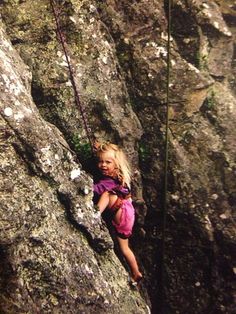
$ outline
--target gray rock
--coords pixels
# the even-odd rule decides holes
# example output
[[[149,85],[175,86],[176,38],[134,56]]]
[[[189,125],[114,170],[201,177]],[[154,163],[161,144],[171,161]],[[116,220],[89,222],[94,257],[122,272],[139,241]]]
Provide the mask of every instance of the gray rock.
[[[170,108],[170,139],[167,225],[166,230],[165,269],[164,287],[160,287],[161,231],[163,200],[164,153],[166,104],[167,32],[166,1],[63,1],[61,19],[77,84],[90,128],[96,137],[114,141],[126,149],[134,169],[133,192],[137,208],[137,227],[132,243],[144,270],[146,279],[142,291],[147,302],[151,298],[153,314],[160,311],[161,295],[159,291],[165,292],[164,313],[233,313],[235,231],[233,214],[235,207],[235,63],[233,50],[235,41],[235,5],[233,0],[223,1],[173,1],[172,14]],[[6,1],[0,5],[7,33],[23,62],[2,33],[1,60],[1,96],[3,135],[3,163],[4,207],[16,209],[3,211],[4,237],[2,253],[4,262],[1,271],[1,287],[8,285],[1,302],[12,311],[15,305],[9,302],[17,294],[32,310],[33,303],[40,308],[46,287],[55,287],[60,294],[66,286],[69,292],[63,294],[66,300],[55,306],[56,310],[73,312],[72,307],[81,312],[137,312],[137,300],[141,312],[147,310],[137,294],[133,295],[127,288],[124,271],[117,280],[115,268],[121,267],[110,248],[112,243],[104,225],[91,206],[91,177],[84,171],[89,167],[86,162],[89,149],[79,108],[75,105],[66,62],[55,34],[55,25],[48,1],[20,1]],[[46,253],[40,253],[35,257],[30,245],[45,247],[45,252],[51,252],[51,232],[55,243],[53,258],[59,250],[61,237],[52,230],[60,230],[68,239],[61,252],[66,269],[74,269],[78,255],[79,267],[63,281],[64,268],[60,265],[58,276],[50,275],[60,284],[46,284],[45,278],[34,264]],[[106,308],[94,295],[99,290],[89,269],[107,278],[108,286],[103,290],[110,305]],[[30,282],[19,287],[17,268],[18,263]],[[22,266],[27,250],[31,255],[32,268]],[[52,213],[61,216],[59,229],[51,218]],[[32,280],[32,269],[40,278],[35,285]],[[39,262],[51,274],[53,268],[46,263]],[[95,267],[83,260],[92,255]],[[74,292],[79,285],[82,293],[73,299]],[[84,281],[85,289],[79,279],[85,271],[87,277]],[[124,298],[122,309],[117,296]],[[17,178],[16,190],[11,177]],[[18,260],[19,246],[23,252]],[[113,297],[107,298],[109,288]],[[77,253],[77,240],[81,250]],[[16,195],[12,200],[8,195]],[[30,297],[25,287],[29,287]]]
[[[128,276],[111,249],[113,245],[109,234],[101,219],[100,214],[94,211],[92,200],[92,179],[81,169],[81,165],[75,162],[74,154],[70,149],[59,130],[43,119],[33,101],[30,92],[30,74],[29,69],[22,61],[6,36],[1,23],[0,32],[0,49],[1,127],[1,200],[0,254],[1,258],[0,277],[0,288],[1,292],[0,303],[1,311],[5,313],[123,313],[131,312],[140,313],[148,313],[148,308],[138,293],[130,289],[128,282]],[[97,252],[105,254],[100,256]]]

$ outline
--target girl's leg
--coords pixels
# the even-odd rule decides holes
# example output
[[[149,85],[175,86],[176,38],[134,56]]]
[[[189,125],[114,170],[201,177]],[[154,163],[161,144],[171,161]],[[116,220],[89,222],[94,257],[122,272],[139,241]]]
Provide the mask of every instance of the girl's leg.
[[[101,195],[99,200],[97,204],[98,207],[101,213],[106,209],[109,204],[109,192],[105,191],[107,192],[105,192]]]
[[[123,239],[119,237],[117,237],[118,241],[121,251],[130,267],[132,274],[132,279],[137,282],[142,278],[142,275],[140,271],[139,270],[137,262],[133,252],[132,251],[129,246],[128,239]]]
[[[120,207],[116,212],[113,218],[114,222],[117,224],[121,223],[120,222],[122,211],[122,210]],[[117,195],[110,194],[109,197],[109,208],[110,208],[114,205],[118,198]]]
[[[97,204],[101,213],[108,207],[110,208],[114,205],[117,200],[117,195],[113,195],[106,191],[101,196]],[[119,224],[120,222],[121,215],[122,211],[121,209],[122,208],[118,209],[113,219],[115,222],[115,223]]]

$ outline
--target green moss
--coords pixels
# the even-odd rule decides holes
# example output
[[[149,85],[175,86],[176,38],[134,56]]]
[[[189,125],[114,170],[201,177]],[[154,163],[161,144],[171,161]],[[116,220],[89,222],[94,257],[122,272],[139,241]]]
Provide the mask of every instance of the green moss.
[[[197,51],[196,56],[197,65],[198,69],[204,71],[202,70],[207,70],[208,66],[207,68],[208,60],[208,56],[200,53],[201,52]]]
[[[208,110],[214,110],[216,103],[216,98],[215,100],[216,94],[215,92],[212,88],[209,92],[207,97],[204,102],[204,110],[210,111]]]
[[[207,110],[211,110],[214,109],[214,108],[216,104],[215,95],[215,91],[213,90],[212,89],[207,97],[206,101],[205,106]]]
[[[123,65],[124,64],[128,62],[129,62],[129,60],[130,58],[128,53],[126,52],[122,52],[118,54],[118,57],[119,63]]]
[[[82,163],[85,162],[92,157],[92,152],[90,144],[88,140],[82,140],[79,134],[75,134],[72,139],[72,143],[73,147],[79,158]]]
[[[130,50],[130,46],[124,42],[122,41],[120,41],[117,47],[117,57],[119,61],[119,64],[124,68],[129,68],[130,64],[130,63],[132,60],[132,55]]]
[[[150,155],[150,149],[147,143],[141,142],[139,146],[139,158],[141,162],[147,162],[148,159]]]

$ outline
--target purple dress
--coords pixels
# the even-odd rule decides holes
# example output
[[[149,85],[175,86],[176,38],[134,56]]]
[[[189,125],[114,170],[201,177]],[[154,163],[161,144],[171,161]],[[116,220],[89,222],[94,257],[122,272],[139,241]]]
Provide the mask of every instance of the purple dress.
[[[129,237],[132,233],[132,229],[134,224],[135,216],[135,211],[133,206],[131,197],[129,198],[124,198],[130,194],[130,190],[127,188],[122,186],[119,181],[111,177],[103,176],[98,182],[94,183],[94,203],[97,204],[101,195],[106,191],[111,192],[123,198],[121,208],[122,210],[120,222],[118,225],[113,220],[112,223],[116,230],[118,236],[125,239]],[[106,210],[110,211],[108,208]]]

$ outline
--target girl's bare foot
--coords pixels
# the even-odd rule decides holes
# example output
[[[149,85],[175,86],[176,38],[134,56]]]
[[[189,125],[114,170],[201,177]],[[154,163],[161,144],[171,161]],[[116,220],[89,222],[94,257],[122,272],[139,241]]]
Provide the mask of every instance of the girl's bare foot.
[[[143,277],[141,273],[139,271],[139,273],[133,276],[132,278],[134,282],[139,283],[142,279]]]

